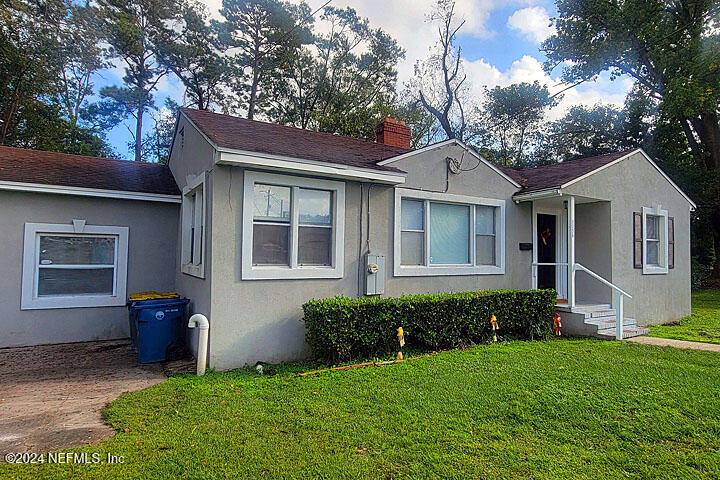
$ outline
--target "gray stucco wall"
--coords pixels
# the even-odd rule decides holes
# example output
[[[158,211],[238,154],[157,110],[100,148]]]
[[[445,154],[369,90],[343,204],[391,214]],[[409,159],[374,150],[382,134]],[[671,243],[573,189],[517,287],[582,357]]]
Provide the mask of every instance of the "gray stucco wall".
[[[612,279],[612,242],[611,219],[611,202],[593,202],[576,204],[576,226],[575,255],[576,261],[606,279]],[[583,272],[578,272],[576,276],[576,301],[587,303],[611,303],[612,294],[609,288]]]
[[[626,316],[637,319],[640,325],[661,323],[681,318],[690,314],[691,306],[690,277],[690,205],[642,155],[638,153],[626,159],[568,187],[565,191],[571,194],[611,201],[610,206],[612,241],[612,282],[632,295],[633,299],[626,302]],[[643,275],[642,270],[633,268],[633,212],[640,212],[643,206],[651,207],[660,204],[675,221],[675,268],[663,275]]]
[[[361,184],[347,181],[345,196],[345,266],[343,279],[288,280],[241,280],[243,170],[236,167],[214,166],[212,178],[212,284],[210,365],[222,370],[262,361],[271,362],[300,358],[306,354],[301,305],[312,298],[324,298],[340,294],[353,297],[359,294],[359,266],[365,261],[358,255],[368,230],[365,214],[360,218]],[[484,275],[416,277],[393,277],[393,221],[394,187],[373,185],[370,196],[370,251],[386,256],[386,297],[412,293],[459,291],[489,288],[530,288],[531,252],[518,250],[518,242],[532,242],[529,204],[515,205],[510,198],[517,188],[484,164],[475,169],[449,178],[449,193],[506,200],[506,273],[502,275]],[[415,188],[443,192],[446,186],[445,159],[448,155],[460,158],[462,151],[456,147],[447,147],[397,162],[393,166],[412,172],[403,188]],[[463,168],[473,168],[478,162],[466,153]],[[363,238],[358,234],[362,222]],[[368,184],[363,187],[366,196]]]
[[[182,295],[190,299],[189,313],[203,313],[212,323],[211,306],[212,265],[211,261],[213,240],[212,213],[213,172],[215,149],[187,120],[184,116],[180,116],[176,131],[176,136],[169,161],[169,167],[181,192],[190,179],[206,171],[206,213],[204,254],[205,274],[204,278],[200,278],[181,272],[180,265],[182,258],[182,245],[181,241],[182,233],[182,216],[180,211],[175,221],[177,230],[176,251],[177,265],[174,272],[175,290]],[[197,333],[194,329],[189,331],[189,345],[193,351],[197,352]],[[212,327],[209,334],[211,344],[214,330]],[[183,133],[184,139],[179,139],[181,130]]]
[[[123,226],[129,227],[128,277],[127,293],[150,290],[173,290],[175,277],[175,250],[179,204],[20,192],[0,191],[0,246],[0,333],[0,347],[97,340],[129,337],[128,314],[126,307],[68,308],[41,310],[20,310],[24,226],[26,222],[68,224],[74,219],[85,219],[88,225]]]

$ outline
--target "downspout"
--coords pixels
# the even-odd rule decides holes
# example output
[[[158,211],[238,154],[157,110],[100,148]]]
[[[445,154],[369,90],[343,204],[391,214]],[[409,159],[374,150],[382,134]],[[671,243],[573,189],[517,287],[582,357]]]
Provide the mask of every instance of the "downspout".
[[[188,325],[189,328],[199,328],[198,339],[197,364],[197,376],[204,376],[206,369],[207,347],[208,345],[209,322],[206,316],[202,314],[195,314],[190,317]]]

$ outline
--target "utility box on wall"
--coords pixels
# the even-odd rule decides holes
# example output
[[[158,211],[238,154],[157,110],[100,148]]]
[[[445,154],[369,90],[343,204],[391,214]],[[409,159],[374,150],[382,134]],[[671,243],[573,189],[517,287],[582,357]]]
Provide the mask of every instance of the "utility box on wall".
[[[385,257],[381,255],[367,254],[365,266],[366,268],[366,295],[378,295],[384,293],[385,279]]]

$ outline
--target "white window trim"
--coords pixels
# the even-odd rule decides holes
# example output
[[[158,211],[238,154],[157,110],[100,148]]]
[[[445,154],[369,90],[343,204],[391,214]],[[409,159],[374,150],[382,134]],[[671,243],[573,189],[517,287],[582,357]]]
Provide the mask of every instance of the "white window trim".
[[[117,306],[125,306],[126,300],[128,248],[128,227],[84,225],[84,221],[73,221],[73,224],[55,224],[25,223],[22,285],[21,310],[40,309],[71,308]],[[79,295],[44,297],[36,296],[38,264],[39,236],[42,234],[112,235],[117,237],[116,245],[114,291],[114,295]]]
[[[199,175],[190,179],[183,190],[182,203],[182,225],[181,272],[193,276],[205,279],[206,226],[207,197],[206,180],[206,173],[203,172]],[[195,225],[195,238],[192,243],[190,237],[192,231],[190,227],[193,217],[193,213],[189,208],[190,202],[189,197],[199,189],[201,190],[201,208],[200,217],[195,217],[199,223]],[[192,245],[200,244],[200,261],[190,262],[191,254],[190,249]],[[198,230],[198,224],[201,228]]]
[[[642,237],[643,241],[642,246],[643,274],[649,275],[656,274],[668,274],[669,270],[668,225],[668,211],[662,209],[659,205],[656,207],[642,207],[642,227],[643,233]],[[660,233],[661,237],[659,242],[661,250],[659,254],[664,261],[661,266],[652,265],[647,263],[647,215],[658,216],[664,218],[660,227]]]
[[[396,187],[394,205],[394,276],[436,276],[459,275],[497,275],[505,273],[505,200],[415,190]],[[476,239],[475,230],[475,215],[471,214],[470,238],[470,253],[471,263],[466,265],[431,265],[428,260],[430,248],[429,241],[429,210],[424,207],[425,247],[426,265],[419,266],[401,265],[401,202],[402,198],[435,201],[468,205],[494,206],[499,208],[499,213],[496,217],[496,259],[500,262],[496,265],[475,265],[475,257],[476,253],[475,244]]]
[[[244,175],[242,250],[241,275],[242,280],[283,279],[343,278],[344,270],[344,237],[345,215],[345,183],[343,182],[250,171],[246,171]],[[291,228],[292,235],[290,240],[291,256],[291,266],[260,266],[252,264],[253,238],[253,219],[254,187],[256,183],[268,184],[281,186],[328,190],[333,192],[333,224],[332,260],[330,266],[305,266],[297,265],[296,245],[297,245],[297,228]],[[297,208],[293,204],[292,215],[297,217]],[[293,195],[293,202],[296,202],[297,195]]]

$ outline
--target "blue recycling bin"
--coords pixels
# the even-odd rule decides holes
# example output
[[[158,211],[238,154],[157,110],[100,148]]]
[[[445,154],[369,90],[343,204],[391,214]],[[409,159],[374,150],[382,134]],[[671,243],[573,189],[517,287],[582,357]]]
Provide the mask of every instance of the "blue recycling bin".
[[[172,299],[154,299],[134,301],[129,303],[131,334],[133,349],[137,351],[139,363],[150,363],[164,361],[168,358],[168,351],[173,348],[183,347],[184,338],[184,324],[186,307],[189,302],[188,298],[174,298]]]

